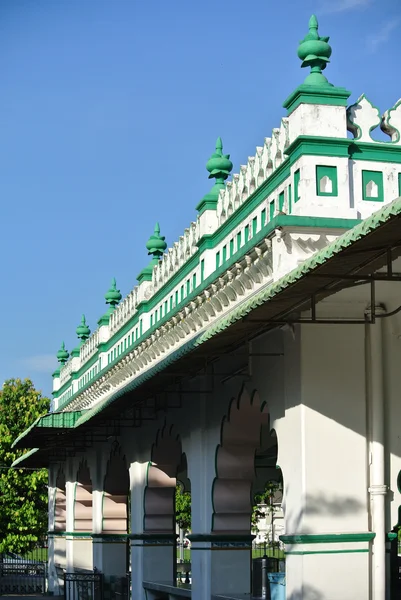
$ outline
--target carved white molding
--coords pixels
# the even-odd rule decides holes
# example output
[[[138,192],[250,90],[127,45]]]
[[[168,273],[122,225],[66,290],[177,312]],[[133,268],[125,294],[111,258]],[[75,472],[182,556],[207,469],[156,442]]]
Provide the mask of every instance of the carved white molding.
[[[193,337],[231,309],[242,300],[252,294],[262,286],[270,284],[272,280],[272,268],[271,245],[270,240],[265,240],[261,245],[245,256],[222,276],[201,293],[182,310],[159,328],[72,401],[65,410],[78,410],[91,408],[99,402],[114,393],[183,345]]]

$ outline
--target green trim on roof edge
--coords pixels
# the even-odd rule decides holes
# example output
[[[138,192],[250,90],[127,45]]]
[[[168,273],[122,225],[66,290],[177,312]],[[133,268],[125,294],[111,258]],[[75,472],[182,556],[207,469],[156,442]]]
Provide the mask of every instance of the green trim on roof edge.
[[[80,411],[61,412],[55,412],[47,414],[35,420],[30,427],[29,427],[15,439],[11,447],[15,447],[16,444],[29,434],[34,428],[72,428],[85,411],[79,410]]]
[[[133,390],[146,381],[161,371],[167,366],[175,362],[190,350],[196,345],[197,335],[195,334],[194,338],[186,343],[156,365],[144,373],[140,375],[133,381],[117,392],[101,401],[91,409],[87,410],[75,424],[73,428],[77,428],[91,419],[117,399],[128,392]]]
[[[274,296],[335,255],[369,233],[377,228],[393,216],[401,215],[401,197],[400,197],[355,226],[354,228],[348,231],[307,260],[305,262],[273,284],[257,293],[237,307],[227,316],[222,317],[205,332],[201,336],[197,345],[201,344],[229,326],[231,324],[241,319],[259,305],[269,300]]]
[[[17,465],[21,463],[31,456],[37,452],[38,452],[39,448],[35,448],[31,449],[27,452],[18,458],[12,463],[11,468],[13,468],[17,467]]]
[[[339,219],[320,217],[302,217],[294,215],[277,215],[273,220],[269,222],[243,246],[237,251],[222,265],[210,275],[207,279],[202,282],[202,287],[198,287],[177,305],[174,312],[168,314],[143,333],[142,337],[137,340],[137,344],[129,348],[106,366],[89,382],[64,403],[58,407],[58,411],[63,409],[81,393],[92,385],[96,379],[104,374],[145,339],[178,312],[200,293],[200,289],[204,289],[213,282],[237,262],[239,257],[245,254],[264,239],[273,233],[276,228],[283,227],[324,228],[342,230],[349,229],[360,223],[360,219]],[[128,321],[106,342],[99,344],[97,353],[76,372],[73,372],[70,378],[58,391],[53,393],[54,398],[60,397],[71,385],[71,381],[80,378],[99,358],[99,354],[108,351],[136,325],[143,314],[153,309],[160,300],[157,293],[152,299],[138,305],[137,313]],[[165,285],[170,284],[170,291],[164,290],[166,296],[188,273],[185,273],[175,280],[175,276]],[[215,246],[209,236],[204,236],[203,240],[206,248]],[[195,253],[184,266],[191,262],[199,253]],[[195,265],[190,265],[189,272],[193,269]]]
[[[287,109],[288,112],[288,116],[301,104],[327,105],[347,107],[347,101],[351,94],[351,92],[342,87],[321,86],[317,86],[302,84],[292,92],[283,103],[283,107]]]
[[[199,346],[228,327],[233,323],[240,320],[261,304],[268,301],[277,294],[346,248],[376,229],[392,217],[401,215],[401,197],[375,213],[338,238],[281,279],[258,292],[232,310],[229,314],[222,317],[205,331],[197,335],[169,356],[114,394],[100,402],[94,407],[86,412],[75,424],[75,428],[88,421],[116,399],[139,386],[143,382],[162,370],[166,366],[177,359],[191,349]]]

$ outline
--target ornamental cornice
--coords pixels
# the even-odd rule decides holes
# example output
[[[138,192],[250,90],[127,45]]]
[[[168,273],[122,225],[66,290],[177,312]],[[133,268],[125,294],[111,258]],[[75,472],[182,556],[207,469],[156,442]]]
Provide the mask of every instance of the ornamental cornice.
[[[133,350],[128,353],[65,407],[65,411],[90,409],[106,397],[126,385],[133,379],[155,365],[161,360],[181,347],[217,319],[230,311],[241,301],[250,296],[263,286],[272,283],[272,245],[270,239],[265,239],[261,244],[253,249],[190,302],[186,306],[158,328]]]

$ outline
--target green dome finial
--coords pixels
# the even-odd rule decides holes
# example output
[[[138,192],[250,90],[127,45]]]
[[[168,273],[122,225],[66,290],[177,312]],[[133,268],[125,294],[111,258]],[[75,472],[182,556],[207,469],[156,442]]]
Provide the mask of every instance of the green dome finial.
[[[320,37],[318,33],[318,21],[315,15],[311,15],[309,22],[309,32],[301,42],[298,48],[298,56],[302,61],[301,68],[310,67],[311,71],[304,81],[305,84],[314,86],[331,85],[322,73],[326,67],[332,52],[332,48],[328,43],[330,37]]]
[[[59,363],[63,366],[67,361],[69,357],[69,353],[68,352],[65,348],[65,344],[66,343],[62,342],[61,346],[56,356]]]
[[[120,301],[122,297],[120,290],[117,290],[116,285],[116,280],[117,279],[113,278],[111,284],[111,286],[105,295],[106,304],[109,304],[112,309],[116,308],[115,307]]]
[[[216,143],[215,152],[210,158],[207,163],[206,168],[210,172],[209,178],[216,178],[216,184],[224,185],[224,181],[226,180],[230,173],[233,167],[233,163],[229,160],[230,156],[229,154],[223,156],[223,144],[222,139],[218,136]]]
[[[146,246],[149,255],[153,255],[153,257],[159,259],[163,254],[167,247],[164,236],[160,236],[160,228],[159,223],[156,223],[153,235],[151,235],[147,243],[146,242]]]
[[[90,334],[91,333],[89,328],[86,323],[85,315],[82,315],[81,324],[77,327],[76,332],[76,333],[79,339],[80,338],[82,342],[89,338]]]
[[[222,140],[219,136],[216,142],[215,151],[206,164],[206,168],[209,172],[209,179],[215,179],[215,183],[209,193],[205,195],[203,199],[198,203],[197,208],[201,215],[203,211],[207,209],[216,209],[218,199],[220,191],[225,188],[225,181],[228,177],[233,167],[229,154],[225,155],[223,153],[223,144]]]

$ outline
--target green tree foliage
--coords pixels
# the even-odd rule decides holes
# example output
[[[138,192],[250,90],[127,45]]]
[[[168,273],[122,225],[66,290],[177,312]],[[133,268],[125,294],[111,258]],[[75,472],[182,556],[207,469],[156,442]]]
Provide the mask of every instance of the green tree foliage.
[[[268,481],[265,486],[264,490],[262,492],[255,494],[254,499],[254,505],[252,511],[251,522],[253,531],[257,529],[258,520],[264,516],[264,512],[261,512],[258,505],[262,504],[266,504],[268,506],[268,510],[272,510],[271,506],[276,492],[282,489],[282,483],[278,481]]]
[[[3,387],[0,391],[0,552],[9,551],[20,553],[26,552],[40,543],[46,535],[47,527],[47,487],[48,475],[47,470],[43,469],[38,471],[9,468],[15,459],[26,451],[11,449],[13,441],[37,419],[49,410],[49,400],[36,391],[30,380],[10,379],[4,383]]]
[[[184,491],[181,484],[178,484],[176,488],[175,500],[176,512],[176,522],[181,529],[188,531],[191,529],[191,496],[190,492]]]

